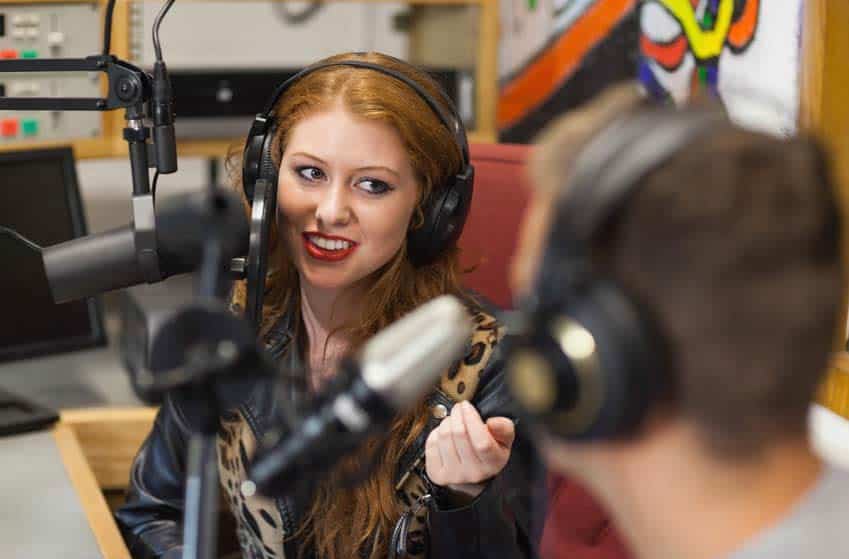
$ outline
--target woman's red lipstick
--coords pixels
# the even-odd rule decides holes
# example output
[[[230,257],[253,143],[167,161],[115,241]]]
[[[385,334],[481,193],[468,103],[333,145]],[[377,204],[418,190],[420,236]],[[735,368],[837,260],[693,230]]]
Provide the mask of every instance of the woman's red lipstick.
[[[303,242],[305,249],[309,255],[316,259],[328,262],[335,262],[343,260],[353,253],[359,244],[343,237],[322,234],[315,232],[304,232],[302,235]],[[341,241],[348,244],[347,248],[331,249],[320,246],[313,241],[318,239],[325,241]]]

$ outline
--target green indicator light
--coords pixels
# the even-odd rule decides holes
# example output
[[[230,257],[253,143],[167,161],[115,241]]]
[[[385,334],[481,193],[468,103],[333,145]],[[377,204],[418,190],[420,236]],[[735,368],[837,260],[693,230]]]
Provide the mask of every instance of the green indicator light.
[[[39,124],[38,120],[32,119],[25,119],[21,121],[21,130],[23,136],[34,136],[38,134],[39,128]]]

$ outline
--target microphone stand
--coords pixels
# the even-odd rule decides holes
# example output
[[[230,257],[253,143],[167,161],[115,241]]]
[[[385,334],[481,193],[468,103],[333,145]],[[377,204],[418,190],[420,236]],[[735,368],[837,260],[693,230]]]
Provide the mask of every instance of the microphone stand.
[[[183,559],[216,559],[218,495],[218,471],[216,455],[216,441],[220,416],[225,408],[225,397],[238,389],[239,383],[263,377],[272,377],[276,369],[272,361],[258,345],[254,329],[247,321],[235,315],[229,310],[225,300],[229,287],[229,273],[226,266],[233,254],[227,253],[228,211],[243,211],[239,202],[226,204],[222,197],[233,194],[218,191],[213,188],[207,197],[207,209],[204,227],[206,232],[201,264],[198,271],[195,298],[167,318],[149,342],[149,352],[122,348],[123,357],[135,390],[142,399],[150,403],[161,403],[166,393],[191,401],[199,419],[190,426],[191,432],[188,448],[184,510]],[[130,335],[127,343],[131,344],[139,337]]]
[[[198,395],[209,405],[203,406],[200,428],[191,435],[188,448],[184,521],[184,542],[183,559],[213,559],[217,558],[218,467],[216,452],[217,429],[221,410],[212,385],[202,380],[196,387]],[[227,283],[222,276],[223,265],[226,261],[223,254],[219,228],[211,228],[203,249],[203,260],[199,272],[197,292],[199,298],[219,299],[226,291],[223,286]],[[217,359],[226,359],[238,347],[233,340],[219,340],[214,350],[209,344],[203,343],[200,356],[202,369],[205,363],[211,365]],[[228,320],[233,317],[229,314],[218,319]],[[211,373],[215,367],[208,367]],[[211,350],[218,355],[210,355]]]
[[[169,390],[200,403],[200,421],[190,438],[187,461],[184,525],[184,559],[216,559],[218,480],[215,442],[221,408],[219,404],[219,380],[245,376],[246,368],[266,374],[274,369],[259,352],[253,330],[246,322],[230,313],[222,300],[227,290],[225,271],[230,267],[224,239],[228,232],[228,211],[242,211],[240,203],[221,199],[226,194],[212,190],[207,197],[206,233],[196,299],[174,315],[151,343],[151,354],[156,354],[155,364],[136,358],[145,351],[122,351],[136,393],[146,402],[158,404]],[[155,167],[158,173],[176,172],[176,159],[161,156],[170,150],[167,140],[162,147],[150,142],[150,128],[144,123],[154,94],[152,77],[140,69],[111,55],[95,55],[80,59],[0,60],[0,72],[64,72],[97,71],[107,74],[109,88],[106,98],[28,98],[0,97],[0,110],[105,110],[125,109],[124,139],[127,143],[132,175],[132,212],[137,261],[146,281],[152,283],[162,279],[156,245],[154,198],[150,185],[149,168]]]
[[[196,298],[170,318],[151,342],[149,355],[156,355],[155,362],[147,358],[148,351],[137,351],[138,340],[126,340],[121,351],[136,393],[148,403],[160,403],[167,392],[199,402],[199,423],[191,433],[187,459],[183,553],[183,559],[216,559],[218,480],[216,453],[216,439],[222,400],[229,380],[255,373],[266,375],[274,374],[274,366],[258,346],[253,328],[245,321],[233,315],[222,300],[228,288],[225,273],[234,254],[228,254],[224,241],[228,228],[227,211],[234,207],[241,211],[240,204],[228,204],[213,188],[208,197],[205,241]],[[146,281],[152,283],[162,279],[157,251],[153,192],[150,185],[149,168],[155,167],[158,175],[177,171],[170,85],[158,41],[159,24],[174,0],[167,0],[154,27],[154,43],[158,50],[154,76],[108,53],[109,26],[106,31],[104,53],[83,58],[0,60],[0,73],[104,72],[107,76],[108,92],[106,97],[86,98],[0,97],[0,110],[60,111],[71,110],[98,111],[125,109],[123,139],[127,142],[132,176],[132,206],[136,259]],[[147,116],[152,116],[155,129],[152,144],[150,129],[144,122]],[[112,0],[109,5],[107,25],[111,24]]]

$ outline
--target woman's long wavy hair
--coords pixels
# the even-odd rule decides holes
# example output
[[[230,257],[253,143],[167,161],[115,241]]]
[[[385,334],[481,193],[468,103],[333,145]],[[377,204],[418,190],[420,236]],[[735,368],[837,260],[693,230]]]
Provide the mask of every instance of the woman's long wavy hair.
[[[452,134],[414,90],[396,79],[373,70],[344,66],[334,66],[313,72],[294,84],[279,101],[275,113],[279,125],[272,149],[278,168],[292,127],[307,116],[331,108],[341,101],[350,112],[362,118],[388,123],[397,130],[403,141],[419,184],[419,196],[410,227],[419,227],[423,221],[422,202],[434,189],[442,187],[462,166],[462,156]],[[396,467],[403,452],[423,430],[428,416],[422,402],[416,409],[397,418],[383,439],[370,441],[362,454],[344,464],[319,488],[302,524],[294,536],[299,540],[301,552],[313,547],[319,557],[330,559],[350,558],[361,554],[373,558],[386,557],[392,528],[402,512],[395,496]],[[378,331],[425,302],[442,294],[460,294],[458,249],[452,246],[429,265],[414,267],[408,256],[406,241],[392,259],[373,274],[361,316],[342,330],[353,352]],[[300,292],[297,272],[274,223],[271,228],[267,284],[260,333],[265,334],[288,308],[300,313]],[[324,61],[362,60],[385,66],[415,81],[436,100],[445,103],[438,85],[425,73],[406,63],[378,53],[334,55]],[[373,472],[364,483],[352,488],[336,483],[341,474],[370,459],[375,452],[380,453]],[[241,192],[241,158],[234,152],[228,160],[228,171],[234,185]],[[235,286],[233,304],[240,309],[245,307],[246,286],[241,282]],[[303,334],[303,324],[299,317],[296,323]]]

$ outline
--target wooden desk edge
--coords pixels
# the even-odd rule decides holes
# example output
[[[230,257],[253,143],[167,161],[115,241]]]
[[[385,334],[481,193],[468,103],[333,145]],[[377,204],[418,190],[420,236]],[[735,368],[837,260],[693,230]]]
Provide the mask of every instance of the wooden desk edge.
[[[153,407],[143,407],[111,407],[66,409],[60,411],[61,423],[73,427],[80,424],[89,423],[110,422],[108,423],[121,422],[147,421],[152,422],[156,414],[157,408]]]
[[[109,407],[107,408],[89,408],[65,410],[61,411],[61,423],[71,428],[80,446],[97,483],[102,490],[122,490],[126,488],[132,462],[139,448],[150,431],[156,415],[156,408],[148,407],[137,407],[125,408]]]
[[[93,473],[88,464],[71,426],[61,422],[54,426],[52,433],[63,461],[67,473],[78,496],[90,527],[104,559],[130,559],[130,555]]]

